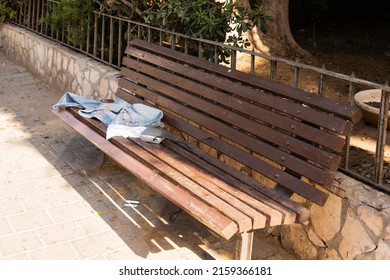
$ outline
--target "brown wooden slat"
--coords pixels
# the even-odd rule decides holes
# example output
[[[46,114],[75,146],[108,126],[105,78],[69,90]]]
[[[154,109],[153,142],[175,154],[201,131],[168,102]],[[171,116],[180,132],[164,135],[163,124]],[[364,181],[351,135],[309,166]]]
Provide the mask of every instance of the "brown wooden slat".
[[[217,105],[189,94],[176,88],[164,84],[151,78],[142,75],[138,72],[137,77],[137,84],[124,79],[120,79],[119,86],[127,89],[133,93],[139,95],[167,108],[212,130],[219,134],[223,135],[223,131],[213,129],[212,125],[220,126],[222,120],[238,128],[247,130],[250,133],[301,156],[329,168],[337,168],[340,161],[340,157],[291,136],[261,124],[255,122],[236,113],[224,109]],[[201,108],[203,112],[207,112],[208,115],[193,110],[189,107],[196,108]],[[184,108],[178,101],[187,103],[188,107]],[[245,142],[238,139],[230,139],[234,141],[245,144]],[[148,90],[139,84],[147,84]],[[169,98],[157,93],[157,90],[165,95],[169,96]],[[218,117],[220,120],[213,119]],[[228,133],[226,137],[230,138]]]
[[[239,231],[242,232],[252,230],[255,224],[257,228],[264,228],[266,219],[263,214],[256,212],[241,201],[226,193],[217,194],[216,186],[207,183],[207,181],[196,180],[198,171],[189,167],[185,161],[181,161],[181,165],[164,163],[164,161],[172,162],[172,156],[179,160],[181,159],[175,156],[169,151],[160,151],[161,146],[143,143],[135,140],[127,140],[122,137],[114,137],[111,141],[123,151],[159,172],[163,177],[167,178],[186,189],[189,192],[207,202],[236,222],[239,226]],[[99,121],[92,119],[87,119],[77,115],[75,117],[94,128],[101,135],[105,134],[106,127]],[[254,221],[254,225],[252,223],[252,218]]]
[[[282,150],[280,150],[259,140],[244,134],[230,126],[225,125],[220,123],[216,123],[212,130],[220,132],[227,131],[222,135],[228,138],[233,139],[237,142],[246,144],[245,145],[250,150],[294,171],[295,171],[315,182],[322,185],[328,186],[333,183],[334,174],[327,171],[298,158]],[[146,102],[133,95],[131,95],[124,91],[119,89],[117,93],[118,96],[131,103],[146,103]],[[204,122],[199,122],[203,125],[211,125],[207,118]],[[174,120],[170,120],[169,124],[175,127],[177,125]],[[165,112],[165,122],[167,121],[170,115]]]
[[[265,214],[268,214],[270,219],[269,226],[274,226],[280,224],[290,224],[298,221],[303,222],[307,221],[309,217],[309,213],[308,209],[292,201],[288,198],[277,193],[246,175],[221,162],[208,154],[176,140],[172,141],[168,139],[164,141],[163,145],[179,153],[194,162],[196,165],[200,166],[214,176],[218,183],[219,185],[219,180],[228,182],[229,185],[240,191],[249,195],[252,199],[245,201],[249,204],[258,209]],[[264,205],[259,205],[259,202],[264,203]],[[252,202],[253,198],[258,199]],[[278,216],[282,213],[283,217]]]
[[[133,46],[152,52],[164,53],[164,55],[178,61],[180,61],[184,64],[189,64],[206,69],[219,75],[223,75],[228,77],[232,77],[242,82],[251,84],[257,87],[261,87],[265,89],[281,95],[287,98],[291,98],[298,101],[316,108],[326,109],[330,113],[337,114],[346,119],[351,120],[354,124],[361,119],[362,115],[361,111],[358,108],[341,103],[305,92],[298,89],[292,88],[285,85],[279,84],[263,78],[252,76],[249,79],[247,74],[225,67],[204,60],[200,60],[194,57],[190,57],[178,52],[137,39],[131,40],[129,47],[125,50],[127,51]]]
[[[194,127],[185,124],[179,127],[186,133],[196,137],[196,133],[204,133],[204,136],[197,136],[201,141],[214,148],[234,158],[240,162],[244,162],[249,167],[259,171],[263,175],[285,187],[318,204],[323,205],[327,198],[326,194],[300,180],[289,174],[284,172],[260,159],[249,157],[247,153],[225,142],[220,140],[209,134],[202,132]],[[160,104],[172,102],[168,100],[163,101],[161,97],[151,93],[151,96],[147,97]],[[132,96],[127,94],[118,89],[119,97],[127,98],[128,103],[133,101]],[[190,110],[189,108],[183,107],[181,111]],[[170,114],[165,113],[165,119],[169,118]],[[158,98],[158,100],[153,100],[153,96]],[[178,122],[173,125],[178,128]],[[194,132],[195,129],[198,132]]]
[[[349,132],[352,125],[348,120],[338,118],[332,113],[320,111],[306,105],[304,106],[300,103],[296,103],[292,100],[285,97],[283,98],[269,92],[248,87],[229,80],[217,75],[210,76],[210,74],[203,71],[204,75],[197,78],[200,81],[207,84],[212,87],[216,87],[259,103],[284,113],[287,113],[293,116],[335,132],[345,135]],[[187,65],[181,65],[176,62],[157,55],[150,54],[146,57],[141,50],[133,49],[129,49],[129,53],[133,54],[135,59],[141,60],[160,67],[173,71],[182,75],[192,75],[191,69],[193,69]],[[125,66],[131,58],[124,58]]]
[[[211,192],[203,187],[201,183],[193,180],[186,174],[180,170],[175,169],[163,162],[162,158],[155,157],[132,142],[120,137],[113,137],[112,142],[134,157],[138,157],[159,172],[165,177],[179,185],[192,195],[197,197],[210,205],[238,224],[239,230],[241,233],[253,229],[252,220],[248,216],[241,212],[242,209],[238,210],[230,204],[216,196]]]
[[[137,157],[145,157],[143,149],[148,151],[160,159],[189,176],[195,178],[195,181],[204,186],[206,184],[209,190],[212,189],[215,195],[224,197],[224,200],[243,211],[253,219],[253,229],[265,227],[265,220],[263,215],[267,216],[269,226],[294,223],[297,219],[296,212],[300,221],[306,221],[308,217],[308,210],[264,186],[254,181],[251,184],[257,188],[263,190],[267,194],[272,196],[272,200],[261,192],[256,192],[253,187],[250,187],[226,174],[228,166],[218,161],[213,163],[220,166],[219,171],[214,168],[206,161],[200,161],[189,154],[181,147],[175,144],[173,149],[161,151],[163,145],[151,145],[138,140],[132,140],[144,148],[141,149],[133,145],[125,148]],[[86,119],[82,117],[77,113],[77,109],[68,109],[76,118],[90,126],[100,135],[104,138],[106,128],[104,124],[94,119]],[[115,141],[120,141],[121,145],[128,145],[130,140],[118,140],[116,137]],[[196,153],[203,158],[209,158],[200,151]],[[228,185],[223,181],[228,178],[233,187]],[[254,212],[247,207],[246,204],[260,212]],[[242,172],[240,177],[247,177]],[[226,197],[228,193],[235,196],[230,196]],[[197,165],[190,164],[188,160]],[[164,146],[168,142],[164,140]],[[249,197],[245,193],[251,194]],[[188,156],[183,157],[184,153]],[[207,172],[203,170],[206,168]]]
[[[255,209],[258,207],[252,207],[253,204],[257,206],[261,204],[260,202],[230,186],[224,182],[216,178],[211,174],[206,173],[201,166],[194,166],[194,164],[185,157],[175,151],[166,148],[162,145],[155,145],[147,143],[137,139],[131,139],[128,141],[134,141],[139,146],[175,169],[180,171],[217,197],[223,200],[246,215],[250,217],[253,221],[252,229],[265,228],[267,219],[266,216],[270,219],[272,215],[276,215],[280,216],[282,214],[271,208],[265,209],[265,205],[262,204],[260,209]],[[258,212],[261,208],[262,212]],[[278,224],[282,224],[280,220]],[[228,209],[222,212],[229,211]]]
[[[324,205],[328,196],[327,194],[319,190],[295,177],[277,168],[267,164],[267,163],[260,159],[253,158],[247,162],[247,166],[255,170],[260,170],[261,174],[265,176],[292,191],[320,205]],[[232,158],[240,158],[249,156],[247,153],[203,131],[192,126],[185,125],[185,122],[171,115],[166,114],[165,118],[171,119],[175,118],[175,125],[180,128],[183,132],[192,136],[198,135],[199,138],[208,139],[208,141],[203,141],[208,145],[213,148],[218,150],[223,153],[228,153],[234,157]],[[182,126],[178,124],[182,122]],[[203,134],[203,137],[199,136]]]
[[[333,150],[337,152],[341,152],[345,140],[335,135],[311,126],[295,119],[273,111],[265,109],[243,99],[237,97],[238,94],[234,95],[224,94],[215,89],[180,76],[175,73],[171,73],[161,69],[157,69],[153,66],[145,64],[135,60],[129,59],[124,59],[124,65],[136,71],[154,76],[161,80],[168,81],[170,85],[175,85],[200,96],[219,103],[247,117],[256,118],[261,121],[284,130],[308,141],[315,143]],[[201,71],[193,69],[187,66],[177,65],[178,69],[175,70],[179,73],[183,72],[188,76],[200,80],[208,79],[213,80],[215,85],[215,77]],[[123,67],[122,75],[131,77],[135,73]],[[287,102],[279,98],[278,102]]]
[[[250,88],[221,77],[215,76],[211,79],[206,79],[211,76],[204,75],[203,79],[199,80],[212,86],[216,85],[215,81],[218,81],[217,85],[219,88],[227,91],[232,90],[243,97],[279,111],[304,120],[311,123],[325,128],[332,131],[345,135],[350,129],[352,125],[349,121],[335,117],[328,112],[323,112],[303,104],[292,102],[287,98],[283,98],[273,95],[268,92]],[[129,49],[134,56],[133,59],[138,59],[166,69],[170,71],[175,71],[183,75],[187,75],[187,71],[191,68],[187,65],[181,65],[176,62],[157,55],[150,54],[146,56],[144,54],[141,50],[133,49]],[[130,58],[124,58],[124,63]]]
[[[200,200],[190,195],[186,192],[161,176],[157,173],[127,154],[105,139],[72,115],[70,111],[59,109],[54,109],[53,113],[57,115],[88,140],[126,169],[147,183],[155,190],[184,210],[199,221],[229,240],[238,230],[236,223],[220,213],[216,209]]]

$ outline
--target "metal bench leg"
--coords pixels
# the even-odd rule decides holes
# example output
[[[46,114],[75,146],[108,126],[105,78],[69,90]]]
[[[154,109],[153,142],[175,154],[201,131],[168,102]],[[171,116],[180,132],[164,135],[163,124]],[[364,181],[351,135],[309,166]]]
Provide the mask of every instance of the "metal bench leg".
[[[82,172],[86,175],[92,175],[97,172],[101,169],[108,158],[106,154],[101,151],[100,150],[100,154],[98,162],[91,168],[87,170],[83,170]]]
[[[244,232],[240,234],[242,238],[239,238],[237,242],[236,259],[245,260],[250,260],[252,256],[252,252],[253,242],[254,232],[252,231],[248,231],[250,232]]]
[[[99,159],[97,163],[94,167],[93,170],[97,171],[98,170],[102,168],[107,159],[107,155],[104,153],[102,151],[99,157]]]

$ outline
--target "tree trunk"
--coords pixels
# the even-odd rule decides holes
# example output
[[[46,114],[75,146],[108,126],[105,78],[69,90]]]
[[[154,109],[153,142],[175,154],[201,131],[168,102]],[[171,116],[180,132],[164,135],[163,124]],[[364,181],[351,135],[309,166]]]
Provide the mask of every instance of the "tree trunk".
[[[266,35],[256,28],[248,32],[247,37],[253,46],[257,51],[271,55],[280,56],[288,58],[294,58],[310,56],[308,52],[302,49],[296,42],[291,33],[289,21],[289,0],[264,0],[260,1],[251,1],[264,5],[267,9],[267,15],[272,17],[273,21],[267,23],[269,27]],[[250,8],[249,0],[237,0],[235,1],[238,5]]]

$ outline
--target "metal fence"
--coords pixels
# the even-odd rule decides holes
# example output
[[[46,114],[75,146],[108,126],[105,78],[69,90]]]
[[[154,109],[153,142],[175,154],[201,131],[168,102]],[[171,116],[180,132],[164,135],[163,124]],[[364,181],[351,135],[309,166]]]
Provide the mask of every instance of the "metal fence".
[[[300,84],[300,77],[304,74],[315,78],[315,94],[327,97],[326,84],[329,79],[334,79],[346,85],[345,101],[353,105],[353,97],[358,89],[377,89],[381,91],[382,95],[379,118],[375,142],[375,151],[372,156],[374,169],[371,176],[366,176],[350,166],[351,159],[356,155],[351,152],[350,136],[347,140],[348,144],[345,150],[342,171],[383,191],[390,192],[390,180],[384,180],[385,173],[384,169],[385,163],[384,156],[386,148],[386,138],[390,88],[387,84],[380,84],[357,78],[353,73],[349,76],[328,70],[324,67],[320,68],[272,56],[267,55],[217,42],[192,37],[127,19],[98,12],[89,12],[81,22],[77,38],[73,38],[67,22],[56,26],[48,21],[47,19],[57,1],[47,0],[26,0],[20,1],[14,23],[58,42],[116,68],[120,67],[125,47],[130,40],[135,37],[139,38],[197,56],[202,57],[235,69],[240,65],[240,58],[246,57],[248,67],[247,71],[254,75],[264,75],[264,68],[268,78],[277,82],[283,79],[284,75],[290,75],[288,80],[291,86],[298,88]],[[259,58],[262,62],[260,74],[258,65]],[[284,68],[283,73],[278,72],[278,68]],[[286,72],[286,67],[291,70]],[[227,58],[224,54],[229,53]]]

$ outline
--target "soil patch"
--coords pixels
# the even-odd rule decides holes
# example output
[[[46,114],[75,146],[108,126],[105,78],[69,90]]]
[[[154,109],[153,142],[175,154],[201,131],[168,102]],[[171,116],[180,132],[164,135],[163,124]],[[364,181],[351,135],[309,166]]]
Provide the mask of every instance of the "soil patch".
[[[305,62],[320,67],[324,67],[329,70],[348,75],[354,74],[356,78],[361,78],[373,82],[383,84],[390,79],[390,58],[385,54],[389,51],[390,43],[390,29],[384,25],[379,27],[363,27],[337,26],[319,29],[315,31],[316,36],[314,36],[314,30],[306,30],[304,29],[296,30],[295,37],[298,43],[304,48],[313,54],[313,58]],[[361,123],[354,132],[352,142],[350,162],[350,168],[362,175],[371,179],[374,177],[374,167],[377,133],[377,128],[372,125]],[[335,80],[326,80],[326,96],[344,101],[348,100],[349,85]],[[384,169],[384,184],[390,184],[390,146],[390,138],[387,136],[387,145],[384,156],[385,160]],[[355,92],[367,89],[359,86],[353,90]],[[379,108],[380,103],[375,102],[369,105]],[[307,83],[308,79],[304,79],[301,83]]]
[[[385,56],[390,47],[390,28],[380,27],[348,27],[340,28],[335,26],[324,29],[316,30],[314,35],[314,30],[306,29],[299,29],[294,31],[294,36],[299,45],[310,52],[314,56],[299,62],[343,74],[350,75],[376,83],[383,84],[390,79],[390,57]],[[374,168],[377,133],[376,127],[363,122],[356,126],[351,139],[351,152],[349,168],[370,179],[374,178]],[[324,96],[344,102],[349,104],[350,83],[341,80],[325,76]],[[312,93],[318,93],[319,85],[319,75],[310,71],[302,70],[299,74],[299,88]],[[278,64],[277,68],[276,81],[288,85],[293,86],[294,69],[290,66]],[[384,184],[390,184],[390,133],[387,133],[387,145],[385,153]],[[256,74],[265,77],[269,77],[269,62],[258,60],[256,64]],[[362,86],[354,86],[353,92],[368,89]]]

